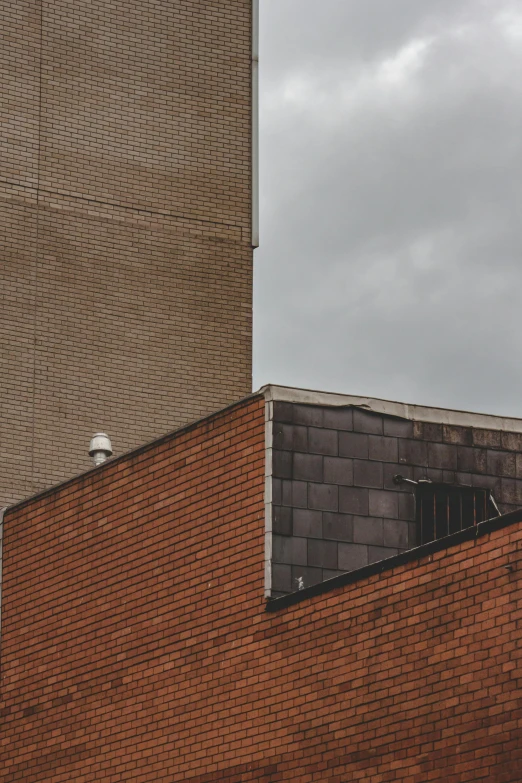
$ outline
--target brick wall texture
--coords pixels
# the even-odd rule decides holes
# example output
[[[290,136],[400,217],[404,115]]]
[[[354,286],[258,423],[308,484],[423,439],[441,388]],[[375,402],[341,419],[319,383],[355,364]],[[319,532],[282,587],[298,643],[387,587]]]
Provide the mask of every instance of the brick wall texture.
[[[351,780],[407,783],[483,781],[490,783],[520,783],[522,766],[521,621],[522,526],[518,523],[272,613],[266,611],[263,595],[264,514],[264,404],[257,397],[6,512],[2,644],[0,779],[4,783],[122,783],[280,783],[284,781],[344,783]]]
[[[251,391],[252,248],[251,243],[251,0],[138,0],[48,0],[0,0],[0,26],[4,42],[0,50],[0,299],[0,337],[3,347],[0,389],[0,440],[4,456],[0,488],[0,507],[89,468],[88,442],[95,430],[109,431],[117,455],[239,399]]]
[[[502,513],[513,511],[522,505],[522,434],[405,420],[351,407],[342,408],[273,402],[272,511],[272,595],[288,593],[397,554],[418,545],[414,488],[411,484],[394,484],[393,477],[398,474],[410,480],[428,479],[435,482],[490,489]]]

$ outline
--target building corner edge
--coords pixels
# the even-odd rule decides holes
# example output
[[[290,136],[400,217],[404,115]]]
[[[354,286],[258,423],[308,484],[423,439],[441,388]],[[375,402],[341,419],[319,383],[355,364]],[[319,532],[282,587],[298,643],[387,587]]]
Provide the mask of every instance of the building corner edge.
[[[252,233],[251,242],[254,249],[259,247],[259,0],[252,0],[252,72],[251,98],[252,102],[252,221]]]
[[[273,403],[265,398],[265,485],[264,494],[265,516],[265,556],[264,579],[264,594],[266,599],[271,598],[272,590],[272,510],[273,493],[272,491],[273,437]]]

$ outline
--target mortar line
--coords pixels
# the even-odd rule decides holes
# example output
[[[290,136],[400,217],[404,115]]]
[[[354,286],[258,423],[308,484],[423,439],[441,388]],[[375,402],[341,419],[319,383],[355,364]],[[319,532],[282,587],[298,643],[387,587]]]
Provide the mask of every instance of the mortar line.
[[[37,334],[38,292],[39,279],[38,274],[40,243],[40,177],[42,130],[42,95],[43,73],[43,4],[44,0],[40,0],[40,30],[39,87],[38,121],[37,162],[36,191],[36,227],[34,273],[33,287],[34,299],[33,324],[33,357],[32,390],[32,414],[31,437],[31,484],[35,491],[35,426],[36,404],[36,388]]]

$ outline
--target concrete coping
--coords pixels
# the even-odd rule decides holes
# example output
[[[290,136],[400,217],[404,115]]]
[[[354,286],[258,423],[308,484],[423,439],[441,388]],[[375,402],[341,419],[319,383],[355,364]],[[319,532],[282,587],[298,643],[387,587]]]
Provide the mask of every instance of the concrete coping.
[[[352,407],[359,408],[372,412],[406,420],[445,424],[450,425],[522,433],[522,419],[456,410],[417,405],[368,397],[318,391],[274,385],[264,385],[258,393],[264,395],[266,402],[285,402],[297,404],[331,407]]]

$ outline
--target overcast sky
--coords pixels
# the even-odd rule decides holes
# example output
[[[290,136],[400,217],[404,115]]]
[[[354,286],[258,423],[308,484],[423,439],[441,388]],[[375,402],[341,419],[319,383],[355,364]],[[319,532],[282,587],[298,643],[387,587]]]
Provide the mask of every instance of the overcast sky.
[[[465,409],[522,416],[522,3],[518,0],[261,0],[261,97],[260,101],[261,245],[255,256],[254,353],[254,389],[267,382]]]

